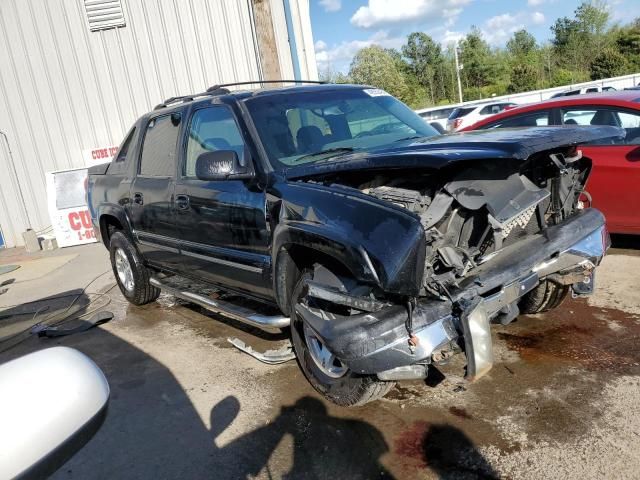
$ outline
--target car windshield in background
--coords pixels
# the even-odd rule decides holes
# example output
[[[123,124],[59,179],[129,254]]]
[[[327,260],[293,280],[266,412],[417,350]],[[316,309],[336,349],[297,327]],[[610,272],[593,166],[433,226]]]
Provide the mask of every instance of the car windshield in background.
[[[328,161],[341,153],[387,145],[407,138],[437,136],[438,132],[400,101],[378,89],[344,89],[262,95],[246,99],[246,105],[252,117],[260,139],[275,170],[280,170],[292,166],[321,161]]]

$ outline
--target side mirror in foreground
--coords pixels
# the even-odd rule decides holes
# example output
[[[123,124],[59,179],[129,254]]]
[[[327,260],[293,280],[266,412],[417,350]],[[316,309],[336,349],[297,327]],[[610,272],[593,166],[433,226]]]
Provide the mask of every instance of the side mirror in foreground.
[[[103,373],[86,355],[67,347],[53,347],[24,356],[0,365],[0,478],[43,478],[54,472],[90,440],[101,425],[106,415],[109,393],[109,386]]]

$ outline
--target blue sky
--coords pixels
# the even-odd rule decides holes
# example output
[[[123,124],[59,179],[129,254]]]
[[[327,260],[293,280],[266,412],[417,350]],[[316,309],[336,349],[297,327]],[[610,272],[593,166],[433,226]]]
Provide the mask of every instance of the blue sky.
[[[541,42],[549,40],[551,34],[549,29],[557,17],[572,15],[581,0],[310,0],[311,16],[318,65],[321,70],[329,65],[333,70],[347,72],[353,54],[360,48],[375,43],[387,47],[399,48],[403,44],[407,34],[413,31],[423,31],[444,44],[454,41],[475,25],[481,29],[486,39],[494,46],[503,46],[513,32],[524,27]],[[613,21],[625,23],[640,15],[640,0],[609,0],[608,4]]]

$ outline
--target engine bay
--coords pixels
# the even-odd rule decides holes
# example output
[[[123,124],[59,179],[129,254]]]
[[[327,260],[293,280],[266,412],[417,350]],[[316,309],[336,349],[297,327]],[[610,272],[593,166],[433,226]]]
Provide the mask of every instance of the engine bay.
[[[436,171],[424,170],[366,172],[364,182],[362,171],[358,176],[346,174],[326,180],[331,184],[339,184],[357,189],[361,192],[409,211],[419,218],[426,236],[426,256],[421,295],[445,299],[450,298],[449,291],[478,266],[488,261],[502,249],[563,220],[574,213],[590,168],[590,161],[582,157],[578,151],[566,150],[562,152],[544,152],[531,158],[523,164],[501,160],[484,160],[462,168]]]

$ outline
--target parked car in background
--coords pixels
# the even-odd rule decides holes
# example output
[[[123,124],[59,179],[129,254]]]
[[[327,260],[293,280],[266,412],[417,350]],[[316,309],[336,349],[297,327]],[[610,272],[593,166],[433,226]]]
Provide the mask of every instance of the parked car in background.
[[[463,130],[556,125],[608,125],[622,127],[626,133],[626,137],[604,143],[581,146],[582,153],[593,160],[593,169],[586,187],[591,199],[591,206],[598,208],[605,214],[609,230],[615,233],[640,234],[640,210],[636,208],[640,186],[640,92],[632,90],[625,91],[556,98],[535,104],[520,106],[490,118],[482,120]]]
[[[458,131],[483,119],[485,119],[501,112],[509,108],[515,107],[517,104],[510,102],[496,102],[494,103],[487,103],[471,105],[466,105],[455,108],[448,117],[446,127],[446,131],[451,132]]]
[[[445,107],[440,107],[418,110],[415,112],[423,119],[432,126],[442,132],[446,131],[447,125],[447,119],[458,105],[449,105]],[[442,128],[435,127],[434,123],[438,125]]]
[[[585,94],[607,92],[614,92],[617,90],[613,87],[609,86],[598,86],[594,85],[594,86],[583,87],[581,88],[568,90],[554,94],[551,98],[556,98],[568,96],[582,95]]]

